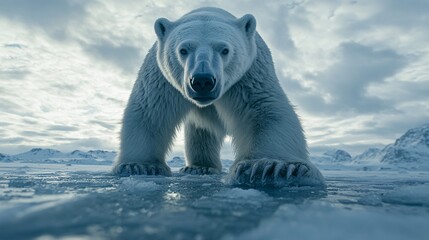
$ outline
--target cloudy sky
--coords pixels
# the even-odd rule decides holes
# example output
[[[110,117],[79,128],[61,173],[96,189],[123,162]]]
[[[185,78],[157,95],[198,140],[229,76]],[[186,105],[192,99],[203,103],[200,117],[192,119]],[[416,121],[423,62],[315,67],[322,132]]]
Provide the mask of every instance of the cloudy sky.
[[[355,155],[371,146],[379,147],[392,142],[408,129],[429,122],[429,2],[425,0],[404,1],[400,0],[335,1],[331,0],[295,1],[230,1],[192,1],[142,0],[138,1],[30,0],[1,0],[0,8],[0,152],[12,154],[34,147],[50,147],[65,151],[97,149],[117,150],[121,117],[138,70],[146,53],[155,40],[153,24],[158,17],[166,17],[173,21],[192,9],[203,6],[222,7],[238,17],[251,12],[257,19],[257,29],[272,50],[277,73],[282,85],[301,117],[312,153],[317,154],[328,148],[342,148]],[[175,154],[183,152],[183,137],[180,133],[173,150]],[[231,147],[227,144],[223,151],[223,157],[231,158]]]

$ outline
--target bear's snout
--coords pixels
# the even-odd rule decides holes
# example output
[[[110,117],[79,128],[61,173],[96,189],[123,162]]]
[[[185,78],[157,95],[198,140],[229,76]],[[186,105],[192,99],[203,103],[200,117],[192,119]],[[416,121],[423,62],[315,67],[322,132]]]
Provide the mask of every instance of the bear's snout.
[[[212,75],[208,73],[198,73],[191,77],[190,82],[191,88],[197,93],[203,96],[207,95],[214,89],[216,82],[216,78]]]

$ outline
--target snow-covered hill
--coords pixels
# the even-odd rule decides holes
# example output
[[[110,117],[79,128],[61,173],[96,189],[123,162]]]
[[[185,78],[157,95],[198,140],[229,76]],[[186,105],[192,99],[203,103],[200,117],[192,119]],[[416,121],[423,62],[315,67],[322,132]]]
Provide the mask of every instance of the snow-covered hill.
[[[12,162],[12,160],[11,156],[0,153],[0,162]]]
[[[31,161],[35,160],[35,161],[48,159],[53,158],[65,157],[65,154],[57,150],[51,149],[34,148],[29,151],[15,155],[14,156],[19,160],[27,160]]]
[[[348,167],[368,169],[392,169],[397,168],[402,169],[429,170],[429,124],[422,125],[424,126],[411,129],[395,141],[395,143],[389,144],[382,149],[376,148],[370,148],[362,153],[357,155],[352,158],[346,151],[336,149],[330,150],[320,156],[312,156],[312,161],[323,168],[327,166],[331,167],[340,165]]]
[[[324,155],[317,157],[316,156],[313,160],[321,163],[325,162],[326,163],[343,163],[350,162],[352,159],[351,155],[347,152],[343,150],[337,149],[331,149],[333,150],[329,150],[326,152],[322,154]]]
[[[86,164],[107,165],[111,165],[117,153],[113,151],[93,150],[85,152],[78,150],[73,151],[69,153],[64,153],[60,151],[52,149],[34,148],[29,151],[22,153],[14,155],[8,155],[0,154],[0,161],[7,162],[15,161],[33,163],[54,163],[77,164]]]
[[[410,169],[429,170],[429,124],[422,125],[424,126],[410,129],[393,143],[386,146],[382,149],[371,148],[363,153],[358,155],[353,158],[354,163],[362,165],[371,165],[378,164],[383,168],[400,167],[398,168]]]
[[[412,163],[425,164],[429,165],[429,123],[421,127],[408,130],[406,133],[396,140],[394,144],[386,146],[383,150],[384,153],[381,162],[385,163],[394,164],[405,164]]]
[[[368,149],[362,153],[353,157],[353,160],[354,162],[359,164],[364,163],[378,163],[380,162],[382,157],[383,157],[383,152],[381,149],[377,148],[370,148]]]

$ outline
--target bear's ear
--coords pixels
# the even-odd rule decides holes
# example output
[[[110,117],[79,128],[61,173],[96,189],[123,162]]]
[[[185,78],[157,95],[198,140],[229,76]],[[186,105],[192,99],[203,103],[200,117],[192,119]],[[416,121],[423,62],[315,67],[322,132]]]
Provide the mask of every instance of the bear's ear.
[[[254,36],[254,35],[256,31],[256,20],[254,16],[250,14],[247,14],[242,17],[238,19],[238,24],[240,28],[244,31],[249,38]]]
[[[166,36],[166,34],[170,29],[172,25],[172,22],[165,18],[161,18],[157,19],[154,25],[154,28],[158,38],[161,40]]]

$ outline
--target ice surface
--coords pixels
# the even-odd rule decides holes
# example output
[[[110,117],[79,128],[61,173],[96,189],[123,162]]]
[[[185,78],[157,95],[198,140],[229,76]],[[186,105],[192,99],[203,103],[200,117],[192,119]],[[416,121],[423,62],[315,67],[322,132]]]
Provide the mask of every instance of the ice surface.
[[[225,239],[298,239],[345,239],[349,240],[374,239],[387,239],[391,240],[402,239],[424,239],[423,232],[429,232],[423,229],[427,228],[427,216],[395,214],[363,210],[353,210],[335,207],[329,204],[317,202],[311,202],[300,205],[293,205],[289,204],[281,205],[271,218],[262,222],[257,228],[244,233],[241,236],[227,237]]]
[[[359,171],[343,169],[322,171],[326,178],[326,188],[305,187],[265,188],[251,189],[225,185],[223,179],[226,174],[207,176],[200,176],[179,174],[178,169],[185,163],[177,158],[172,164],[174,172],[172,177],[147,176],[135,176],[120,178],[109,174],[110,166],[91,165],[40,164],[16,162],[0,162],[0,239],[56,239],[60,238],[97,239],[364,239],[427,239],[429,232],[427,225],[429,217],[429,172],[409,171]]]
[[[233,189],[228,189],[215,194],[215,196],[233,199],[238,199],[253,200],[251,199],[258,200],[263,200],[264,198],[268,198],[268,196],[264,193],[255,189],[247,189],[235,188],[231,188]]]
[[[405,186],[388,192],[381,197],[384,202],[395,204],[413,205],[429,207],[429,184],[422,184],[424,185],[409,186]]]

